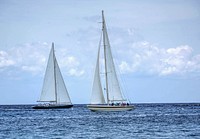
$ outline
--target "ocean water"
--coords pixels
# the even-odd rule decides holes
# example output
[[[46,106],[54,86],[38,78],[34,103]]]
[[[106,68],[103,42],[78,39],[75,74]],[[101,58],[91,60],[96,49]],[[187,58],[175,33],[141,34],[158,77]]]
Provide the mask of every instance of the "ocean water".
[[[95,138],[100,139],[106,138],[111,139],[116,138],[132,138],[152,139],[159,138],[170,138],[174,139],[193,138],[200,138],[200,104],[135,104],[136,108],[132,111],[120,112],[92,112],[87,109],[86,105],[75,105],[72,109],[33,110],[31,105],[0,105],[0,138],[4,139],[9,138],[29,139],[36,138],[57,138],[55,139],[63,138],[70,139],[83,138],[87,138],[91,139]]]

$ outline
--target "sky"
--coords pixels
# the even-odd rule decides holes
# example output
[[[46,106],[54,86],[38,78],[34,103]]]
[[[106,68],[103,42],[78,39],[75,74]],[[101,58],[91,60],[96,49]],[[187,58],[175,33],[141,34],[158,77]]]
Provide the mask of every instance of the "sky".
[[[35,104],[40,95],[46,66],[52,42],[55,44],[55,53],[68,91],[73,104],[86,104],[90,103],[91,92],[98,46],[101,32],[101,11],[104,10],[104,13],[116,68],[119,74],[119,79],[122,86],[122,90],[132,103],[179,103],[200,102],[200,1],[196,0],[141,0],[139,1],[133,0],[57,0],[0,0],[0,100],[0,104]]]

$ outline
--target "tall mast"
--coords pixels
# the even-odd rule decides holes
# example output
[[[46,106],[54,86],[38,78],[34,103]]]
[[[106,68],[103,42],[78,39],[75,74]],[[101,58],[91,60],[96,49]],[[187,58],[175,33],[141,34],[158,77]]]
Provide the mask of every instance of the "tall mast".
[[[57,105],[57,89],[56,82],[57,84],[56,77],[56,60],[54,50],[54,43],[52,43],[53,56],[53,60],[54,72],[54,77],[55,81],[54,79],[55,91],[55,99]]]
[[[107,72],[108,74],[107,69],[107,63],[106,50],[105,35],[106,32],[105,31],[106,29],[104,16],[104,12],[102,9],[102,24],[103,38],[104,53],[105,65],[105,70],[106,84],[106,89],[107,101],[107,105],[109,105],[109,98],[108,85],[108,81]]]

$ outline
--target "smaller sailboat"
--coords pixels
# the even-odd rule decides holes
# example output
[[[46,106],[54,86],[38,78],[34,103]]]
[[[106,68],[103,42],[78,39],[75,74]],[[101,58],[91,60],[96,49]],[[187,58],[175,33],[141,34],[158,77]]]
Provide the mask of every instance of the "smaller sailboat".
[[[41,95],[39,100],[38,102],[42,103],[32,107],[34,108],[32,109],[47,109],[66,108],[70,108],[73,106],[70,99],[69,95],[64,82],[61,72],[56,59],[54,49],[54,43],[52,43],[52,47],[50,52],[46,70],[43,85]]]
[[[88,109],[92,111],[127,111],[131,110],[135,107],[129,103],[127,99],[123,96],[119,83],[116,72],[113,59],[110,45],[105,22],[103,10],[102,12],[102,27],[103,45],[104,59],[105,75],[105,79],[106,89],[105,87],[107,101],[105,101],[104,96],[102,89],[100,74],[100,49],[102,41],[102,39],[100,39],[97,58],[95,71],[92,90],[91,104],[87,105]]]

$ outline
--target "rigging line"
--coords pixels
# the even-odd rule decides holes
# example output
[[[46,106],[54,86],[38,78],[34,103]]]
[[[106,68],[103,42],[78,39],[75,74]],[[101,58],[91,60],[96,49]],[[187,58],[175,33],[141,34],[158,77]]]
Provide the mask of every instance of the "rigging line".
[[[127,92],[128,92],[125,86],[126,85],[125,81],[123,77],[123,75],[119,69],[118,67],[119,63],[119,59],[120,59],[116,52],[117,52],[116,49],[116,47],[112,47],[112,49],[114,49],[112,52],[114,58],[115,56],[115,59],[113,59],[115,64],[116,64],[115,69],[118,76],[116,77],[118,77],[120,89],[124,98],[126,98],[130,103],[129,97]],[[120,75],[122,76],[119,76]]]

